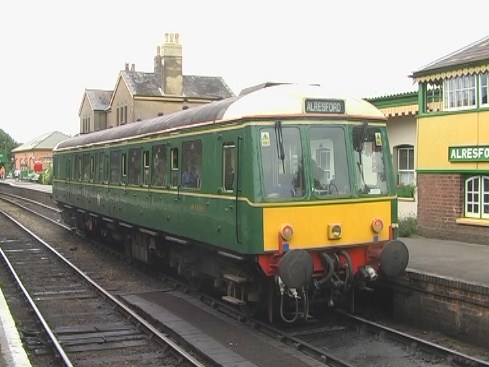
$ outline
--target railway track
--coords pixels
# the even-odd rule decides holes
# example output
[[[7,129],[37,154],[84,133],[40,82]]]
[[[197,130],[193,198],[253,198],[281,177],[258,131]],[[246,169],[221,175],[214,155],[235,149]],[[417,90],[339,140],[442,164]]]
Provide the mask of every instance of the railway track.
[[[426,367],[430,366],[445,367],[476,367],[489,366],[489,359],[482,356],[472,355],[470,351],[462,351],[467,346],[458,346],[450,347],[439,344],[410,333],[401,331],[380,323],[340,310],[329,310],[316,318],[312,318],[301,324],[286,324],[280,323],[272,325],[253,318],[247,317],[245,313],[230,310],[226,305],[200,294],[201,299],[214,308],[222,308],[222,311],[269,337],[301,352],[328,366],[336,367],[377,366],[410,367]]]
[[[1,214],[10,221],[3,221],[3,237],[1,243],[0,253],[3,260],[42,328],[36,331],[30,331],[31,337],[26,337],[25,342],[33,348],[33,355],[44,355],[53,353],[61,366],[117,366],[126,365],[153,366],[206,366],[207,364],[198,360],[192,353],[180,346],[173,340],[158,330],[121,302],[96,282],[85,274],[64,256],[7,213],[1,209]]]
[[[170,280],[173,289],[183,289],[186,296],[198,301],[209,305],[212,309],[238,320],[240,324],[250,326],[249,330],[266,336],[269,340],[277,342],[289,349],[306,356],[312,362],[303,365],[346,366],[399,366],[403,367],[418,366],[489,366],[489,362],[460,351],[439,345],[407,333],[400,332],[393,329],[359,317],[345,314],[334,317],[329,312],[327,316],[311,320],[303,325],[271,325],[252,318],[236,309],[209,296],[195,292],[189,292],[188,288],[174,280]],[[146,316],[145,310],[138,309],[139,315]],[[155,292],[155,298],[161,297],[160,292]],[[56,213],[51,220],[57,222]],[[289,361],[289,365],[297,365]],[[268,365],[256,363],[256,365]]]

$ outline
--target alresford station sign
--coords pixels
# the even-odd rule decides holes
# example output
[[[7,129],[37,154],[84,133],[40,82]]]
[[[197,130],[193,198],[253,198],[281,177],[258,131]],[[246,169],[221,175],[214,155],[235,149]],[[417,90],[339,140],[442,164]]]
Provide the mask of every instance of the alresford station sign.
[[[464,146],[448,147],[448,158],[450,162],[478,162],[489,161],[489,145],[487,146]]]

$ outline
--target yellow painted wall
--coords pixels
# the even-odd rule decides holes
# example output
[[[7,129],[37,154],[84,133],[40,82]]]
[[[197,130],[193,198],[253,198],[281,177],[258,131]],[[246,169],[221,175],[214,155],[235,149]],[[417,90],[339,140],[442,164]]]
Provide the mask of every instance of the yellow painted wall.
[[[420,170],[452,170],[456,171],[465,170],[489,169],[489,162],[449,162],[448,157],[448,147],[458,146],[489,145],[489,110],[484,112],[464,113],[437,116],[435,115],[418,117],[417,132],[418,151],[417,158],[417,168]]]

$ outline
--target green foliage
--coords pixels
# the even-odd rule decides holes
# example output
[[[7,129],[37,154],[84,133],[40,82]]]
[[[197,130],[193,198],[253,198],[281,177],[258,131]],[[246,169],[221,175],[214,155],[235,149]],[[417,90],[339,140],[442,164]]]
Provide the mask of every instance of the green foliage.
[[[8,134],[2,129],[0,129],[0,155],[2,155],[1,161],[2,160],[1,164],[5,166],[7,172],[11,170],[11,150],[14,149],[20,145],[12,139],[9,134]]]
[[[52,170],[50,169],[48,169],[46,170],[40,174],[38,181],[39,183],[47,185],[51,185],[52,183],[52,175],[53,177]]]
[[[399,223],[398,236],[401,237],[412,237],[416,235],[417,233],[417,219],[415,215],[411,213],[411,214],[400,216],[398,221]]]
[[[413,184],[406,185],[404,184],[399,184],[396,189],[397,195],[399,197],[410,198],[414,198],[414,194],[416,189],[416,186]]]

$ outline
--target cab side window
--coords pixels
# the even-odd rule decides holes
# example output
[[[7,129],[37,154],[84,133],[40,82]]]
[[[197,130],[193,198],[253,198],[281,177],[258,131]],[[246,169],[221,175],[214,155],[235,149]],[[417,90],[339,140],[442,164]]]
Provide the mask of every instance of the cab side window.
[[[234,190],[235,175],[236,169],[236,151],[234,143],[225,143],[223,146],[223,176],[222,174],[223,180],[222,185],[225,191],[230,192]]]

